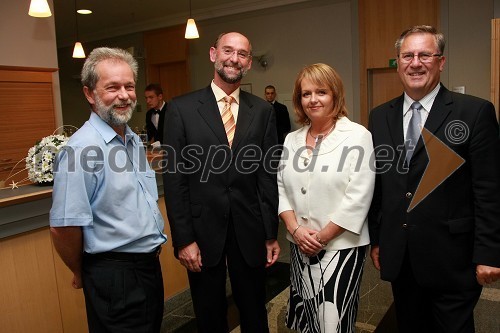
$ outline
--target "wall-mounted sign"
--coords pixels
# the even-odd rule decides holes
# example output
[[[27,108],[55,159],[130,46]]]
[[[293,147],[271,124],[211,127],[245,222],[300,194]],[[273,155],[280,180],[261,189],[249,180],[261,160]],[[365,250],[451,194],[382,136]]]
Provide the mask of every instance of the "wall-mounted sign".
[[[397,63],[396,58],[392,58],[394,59],[389,59],[389,67],[392,68],[397,68]]]

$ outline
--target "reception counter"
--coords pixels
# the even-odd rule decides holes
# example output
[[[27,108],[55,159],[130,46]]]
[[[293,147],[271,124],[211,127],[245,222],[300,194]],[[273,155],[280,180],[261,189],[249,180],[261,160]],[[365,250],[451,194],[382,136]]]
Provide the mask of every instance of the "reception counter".
[[[52,186],[24,185],[14,189],[8,188],[0,189],[0,265],[2,272],[0,276],[0,331],[12,333],[37,332],[55,333],[59,332],[74,333],[87,332],[85,305],[82,289],[76,290],[71,287],[72,274],[59,257],[52,245],[49,228],[49,213],[51,205]],[[170,239],[170,230],[167,220],[160,175],[157,180],[161,196],[158,203],[165,221],[165,232],[169,239],[160,256],[163,274],[166,301],[189,288],[185,270],[174,257]]]
[[[49,220],[48,215],[51,205],[52,186],[47,186],[25,185],[15,189],[7,188],[0,189],[0,239],[43,227],[48,226]]]

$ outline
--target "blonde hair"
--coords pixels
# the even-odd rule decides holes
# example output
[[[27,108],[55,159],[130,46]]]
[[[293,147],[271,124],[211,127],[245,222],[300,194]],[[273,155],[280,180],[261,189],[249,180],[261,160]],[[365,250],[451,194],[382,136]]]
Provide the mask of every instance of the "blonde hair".
[[[323,63],[318,63],[304,67],[299,73],[295,82],[293,94],[293,100],[294,110],[297,117],[296,121],[301,125],[310,124],[310,120],[303,109],[301,100],[302,98],[301,84],[304,79],[307,79],[316,84],[323,87],[328,87],[333,93],[333,110],[331,110],[331,116],[335,122],[340,118],[348,114],[345,102],[345,94],[342,80],[336,71],[331,67]]]

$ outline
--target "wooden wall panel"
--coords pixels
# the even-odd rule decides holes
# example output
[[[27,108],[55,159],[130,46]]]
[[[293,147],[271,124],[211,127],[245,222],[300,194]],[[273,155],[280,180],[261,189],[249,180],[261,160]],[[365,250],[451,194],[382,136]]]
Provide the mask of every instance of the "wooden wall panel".
[[[419,1],[405,0],[386,0],[382,1],[366,0],[359,0],[358,4],[360,47],[360,103],[361,123],[366,125],[368,121],[369,108],[368,99],[370,90],[375,92],[378,90],[368,86],[368,71],[373,69],[388,68],[389,59],[396,57],[394,46],[396,40],[402,31],[414,25],[426,24],[436,26],[439,30],[439,0],[423,0]],[[372,96],[377,100],[378,96]],[[389,80],[391,83],[395,80]]]
[[[51,242],[48,228],[44,228],[35,231],[0,240],[0,265],[1,269],[0,280],[0,331],[12,333],[34,332],[41,333],[55,333],[63,331],[59,304]]]
[[[402,94],[403,88],[401,84],[395,68],[384,68],[380,69],[368,69],[368,85],[369,89],[368,96],[368,109],[370,110],[377,106],[390,100]]]
[[[158,82],[161,84],[164,91],[164,100],[167,101],[174,97],[188,92],[190,88],[188,72],[187,65],[187,61],[182,62],[170,63],[156,67],[158,68],[159,77]]]
[[[73,289],[72,284],[73,274],[70,270],[64,263],[54,248],[53,249],[54,265],[58,291],[62,324],[64,333],[87,333],[88,331],[86,312],[85,305],[85,301],[83,293],[83,289]]]
[[[150,31],[144,33],[144,41],[146,61],[147,65],[167,63],[171,62],[186,61],[188,58],[188,45],[187,41],[184,37],[185,29],[185,25],[178,25],[176,26]]]
[[[23,160],[27,155],[28,149],[43,137],[52,134],[56,128],[54,104],[52,86],[52,73],[48,71],[37,71],[20,69],[15,70],[10,67],[6,68],[0,67],[0,143],[0,180],[4,180],[26,166]],[[27,176],[25,172],[7,180],[6,185],[13,179],[18,182]],[[15,167],[20,160],[21,162]]]
[[[167,101],[174,97],[190,91],[188,52],[189,50],[187,41],[184,37],[185,25],[180,25],[163,29],[146,32],[144,35],[144,45],[146,57],[146,78],[147,84],[152,83],[160,83],[164,92],[164,100]]]
[[[165,234],[167,234],[168,239],[167,243],[163,245],[160,260],[162,268],[163,279],[165,295],[166,300],[188,288],[188,281],[186,269],[174,256],[174,251],[172,246],[171,233],[167,218],[166,209],[163,196],[162,198],[161,196],[158,202],[160,210],[165,221]]]

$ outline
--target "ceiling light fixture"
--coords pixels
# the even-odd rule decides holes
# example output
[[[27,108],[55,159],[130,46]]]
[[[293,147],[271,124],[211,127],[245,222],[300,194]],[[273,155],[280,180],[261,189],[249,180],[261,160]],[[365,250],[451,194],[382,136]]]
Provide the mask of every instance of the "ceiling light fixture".
[[[50,17],[52,14],[49,6],[47,2],[47,0],[31,0],[31,1],[28,14],[33,17]]]
[[[76,4],[76,0],[75,1],[75,6],[74,8],[75,12],[76,34],[76,41],[75,43],[72,57],[75,58],[85,58],[85,53],[82,45],[80,41],[79,42],[78,23],[78,17],[76,9],[77,8]]]
[[[78,8],[77,13],[85,15],[92,14],[92,11],[88,9],[79,9]]]
[[[192,17],[191,10],[191,0],[189,0],[189,17],[187,21],[186,29],[185,34],[185,39],[194,39],[199,38],[199,35],[195,21]]]
[[[86,56],[82,45],[81,42],[79,42],[77,41],[74,46],[73,54],[72,57],[75,58],[85,58]]]

